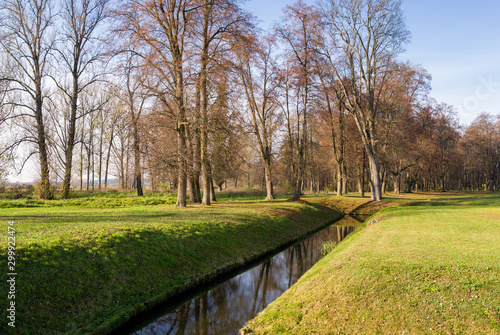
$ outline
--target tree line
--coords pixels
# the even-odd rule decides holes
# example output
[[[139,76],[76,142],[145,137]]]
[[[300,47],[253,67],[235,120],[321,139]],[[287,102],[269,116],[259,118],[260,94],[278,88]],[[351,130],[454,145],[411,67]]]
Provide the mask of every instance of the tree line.
[[[44,199],[52,199],[54,190],[51,184],[60,184],[62,198],[69,198],[71,187],[90,190],[107,188],[109,174],[118,175],[121,188],[134,187],[141,197],[145,180],[154,189],[165,187],[177,190],[177,206],[186,206],[187,201],[209,205],[215,198],[214,189],[230,181],[236,185],[262,185],[267,190],[267,199],[274,199],[274,184],[287,188],[297,200],[306,189],[315,192],[334,189],[339,196],[351,191],[370,191],[373,200],[380,200],[386,190],[401,191],[461,189],[499,190],[500,118],[483,112],[469,127],[461,127],[452,106],[437,102],[430,97],[431,76],[424,68],[400,59],[410,35],[405,25],[400,0],[323,0],[318,6],[308,6],[303,1],[284,7],[282,19],[268,32],[257,29],[255,17],[233,0],[74,0],[59,2],[52,0],[4,0],[0,6],[0,123],[2,134],[0,158],[9,159],[17,152],[22,165],[33,156],[38,163],[40,175],[39,196]]]

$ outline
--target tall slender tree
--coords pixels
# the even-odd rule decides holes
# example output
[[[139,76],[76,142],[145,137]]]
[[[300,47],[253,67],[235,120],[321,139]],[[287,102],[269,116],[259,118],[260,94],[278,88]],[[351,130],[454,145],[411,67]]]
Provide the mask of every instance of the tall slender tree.
[[[5,0],[0,3],[0,45],[9,58],[13,67],[9,72],[9,76],[1,79],[10,82],[11,89],[19,93],[19,99],[9,102],[11,106],[17,110],[16,117],[24,118],[23,125],[29,134],[14,143],[18,144],[25,142],[34,143],[37,148],[32,153],[38,153],[40,172],[40,199],[51,199],[53,195],[50,187],[48,147],[46,135],[46,127],[44,114],[44,106],[49,57],[54,45],[53,31],[52,27],[54,23],[53,6],[53,0]]]
[[[250,112],[254,134],[258,143],[258,148],[264,165],[267,196],[268,201],[274,199],[272,167],[272,148],[273,138],[279,125],[278,106],[278,89],[280,85],[277,74],[276,66],[273,62],[273,52],[275,40],[272,37],[262,38],[262,41],[252,39],[246,43],[242,45],[242,48],[237,50],[239,60],[236,66],[238,71],[243,88],[245,93],[247,105]]]
[[[138,80],[136,70],[138,64],[134,64],[134,56],[129,56],[126,60],[125,64],[122,66],[125,81],[122,94],[123,95],[124,105],[127,106],[131,131],[133,139],[134,165],[134,181],[138,197],[139,196],[143,196],[142,175],[141,160],[142,155],[141,150],[140,127],[140,120],[145,108],[145,104],[148,96],[144,89],[144,85]]]
[[[310,104],[310,91],[312,86],[313,66],[312,60],[314,47],[313,40],[314,40],[313,33],[317,26],[319,16],[314,7],[306,5],[300,0],[293,5],[285,7],[285,19],[282,24],[277,26],[277,31],[280,37],[286,44],[290,52],[291,58],[295,59],[297,77],[301,91],[302,103],[300,114],[302,118],[301,123],[297,117],[297,153],[298,159],[295,186],[294,199],[299,199],[302,193],[303,181],[305,170],[306,158],[305,160],[308,129],[308,123]]]
[[[62,185],[62,198],[69,198],[73,158],[73,152],[75,144],[77,120],[83,116],[78,113],[79,97],[82,91],[95,82],[102,72],[92,67],[104,55],[97,37],[99,25],[105,20],[105,12],[108,0],[69,0],[63,2],[61,11],[62,23],[61,41],[55,49],[57,53],[58,65],[63,65],[69,75],[71,83],[67,86],[63,83],[57,83],[61,80],[54,80],[69,99],[69,115],[66,119],[66,135],[64,149],[65,160],[64,165],[64,179]],[[60,77],[65,80],[66,75]],[[62,70],[58,67],[57,71]]]

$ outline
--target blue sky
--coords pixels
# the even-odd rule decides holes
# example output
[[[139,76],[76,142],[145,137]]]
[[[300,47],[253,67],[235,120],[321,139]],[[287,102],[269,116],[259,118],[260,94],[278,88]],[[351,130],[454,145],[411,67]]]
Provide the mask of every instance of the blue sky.
[[[454,106],[462,124],[470,124],[478,114],[484,111],[500,115],[500,21],[498,17],[500,10],[500,1],[480,0],[473,1],[403,0],[403,9],[407,25],[412,34],[412,38],[405,54],[400,57],[415,64],[421,64],[433,76],[431,96],[440,102],[444,102]],[[295,2],[290,0],[249,0],[243,5],[261,20],[263,29],[282,16],[282,8]],[[306,3],[315,4],[315,0],[307,0]]]

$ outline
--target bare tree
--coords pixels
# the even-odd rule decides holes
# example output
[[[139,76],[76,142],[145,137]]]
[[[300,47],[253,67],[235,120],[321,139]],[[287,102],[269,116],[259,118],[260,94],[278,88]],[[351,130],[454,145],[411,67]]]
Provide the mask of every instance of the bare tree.
[[[23,118],[22,124],[29,133],[24,137],[15,141],[13,145],[17,145],[23,142],[33,143],[37,149],[30,154],[38,153],[40,168],[40,198],[49,200],[53,196],[50,187],[48,153],[44,115],[44,103],[45,97],[44,92],[48,66],[48,59],[54,45],[54,40],[51,27],[53,23],[52,0],[3,0],[0,6],[0,45],[8,56],[11,63],[14,67],[8,72],[12,75],[2,79],[10,82],[10,91],[18,94],[19,100],[10,101],[10,105],[18,111],[13,117]]]
[[[324,97],[324,101],[322,105],[324,114],[322,113],[323,120],[329,127],[330,140],[332,145],[333,157],[335,161],[337,169],[337,196],[343,196],[347,191],[346,187],[347,183],[347,176],[345,160],[345,130],[345,124],[344,120],[346,116],[345,103],[339,88],[339,84],[335,82],[334,77],[328,75],[328,71],[325,71],[325,67],[317,64],[317,74],[320,80],[320,84],[321,92]]]
[[[300,0],[292,6],[287,6],[285,10],[286,19],[282,24],[277,27],[278,34],[290,50],[291,56],[296,62],[297,66],[297,73],[299,84],[302,90],[302,106],[301,110],[302,122],[301,126],[297,117],[297,146],[298,160],[295,186],[294,199],[299,199],[301,195],[305,170],[305,155],[307,139],[307,132],[310,104],[310,93],[313,73],[312,69],[313,43],[313,33],[318,22],[318,15],[315,9],[311,6],[307,6]]]
[[[223,0],[200,0],[199,5],[201,9],[199,33],[201,39],[200,50],[200,55],[198,79],[199,101],[199,113],[201,118],[200,127],[200,146],[201,162],[203,173],[203,192],[202,205],[210,205],[210,194],[212,187],[212,180],[208,151],[208,108],[209,102],[208,87],[209,79],[208,67],[217,60],[227,44],[222,42],[229,40],[231,33],[235,33],[241,25],[248,25],[248,19],[244,13],[233,1]]]
[[[334,50],[331,54],[338,53],[341,61],[329,63],[338,78],[342,88],[348,110],[354,117],[367,153],[371,172],[372,199],[377,201],[382,199],[379,157],[377,146],[377,116],[379,111],[381,98],[385,90],[387,74],[391,69],[391,64],[394,59],[403,49],[403,45],[408,41],[409,33],[406,29],[401,8],[401,1],[397,0],[326,0],[324,5],[323,13],[328,24],[327,28],[331,39],[331,44]]]
[[[186,117],[184,68],[186,60],[185,48],[187,44],[187,36],[191,28],[193,6],[193,0],[176,0],[170,1],[143,0],[139,1],[129,1],[120,9],[115,12],[122,22],[119,29],[128,36],[130,46],[134,44],[134,51],[144,62],[144,66],[148,67],[152,75],[159,79],[160,85],[148,86],[158,97],[162,101],[164,108],[175,117],[177,134],[178,186],[177,206],[185,207],[187,198],[187,177],[186,170],[187,142],[186,129],[188,122]]]
[[[62,83],[57,84],[69,100],[69,116],[65,122],[66,134],[64,141],[64,154],[65,158],[64,167],[65,171],[62,187],[62,198],[68,198],[70,189],[73,155],[76,133],[76,121],[81,118],[82,114],[78,114],[79,96],[84,89],[96,81],[100,73],[91,68],[101,57],[103,53],[97,39],[98,27],[105,18],[105,11],[108,0],[69,0],[63,2],[61,14],[62,24],[61,42],[57,49],[58,59],[70,76],[71,84],[66,86]]]
[[[251,44],[247,43],[243,45],[243,50],[237,51],[239,55],[239,63],[237,67],[246,97],[247,105],[251,115],[253,128],[253,132],[256,137],[260,154],[264,164],[267,195],[268,200],[274,199],[272,169],[272,150],[273,136],[279,124],[278,119],[278,105],[277,101],[278,89],[280,85],[277,75],[277,71],[273,62],[273,48],[275,41],[269,37],[261,41],[253,40]]]
[[[133,57],[128,57],[123,67],[124,71],[125,81],[123,96],[123,99],[128,110],[130,124],[133,140],[134,162],[134,181],[138,196],[143,196],[141,161],[141,151],[140,130],[139,128],[141,115],[145,108],[145,103],[148,96],[144,91],[144,86],[138,81],[133,72],[136,67]]]

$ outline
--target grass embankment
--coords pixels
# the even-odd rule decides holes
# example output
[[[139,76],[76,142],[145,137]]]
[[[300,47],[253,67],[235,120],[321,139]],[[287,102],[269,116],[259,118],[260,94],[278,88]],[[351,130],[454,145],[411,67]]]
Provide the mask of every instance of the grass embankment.
[[[3,270],[7,269],[7,222],[14,219],[16,232],[16,330],[7,327],[6,310],[8,302],[5,281],[1,292],[2,307],[0,333],[33,334],[69,333],[74,334],[104,332],[118,325],[135,313],[143,310],[186,288],[186,283],[198,278],[210,279],[223,269],[228,269],[263,254],[321,227],[333,220],[335,216],[319,207],[294,202],[276,201],[228,201],[215,204],[208,209],[198,205],[183,209],[163,203],[170,201],[168,194],[137,199],[131,195],[100,196],[82,197],[70,200],[38,201],[27,202],[28,208],[22,206],[26,200],[7,200],[0,203],[0,221],[3,227],[0,233],[0,255]]]
[[[353,233],[332,252],[314,266],[289,290],[246,326],[245,333],[260,334],[363,334],[383,333],[390,334],[500,334],[500,194],[459,194],[439,195],[412,195],[410,201],[392,198],[387,201],[404,206],[384,208],[370,219],[371,224]]]

